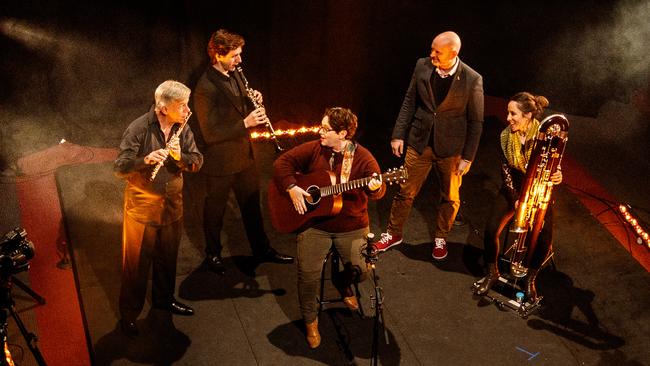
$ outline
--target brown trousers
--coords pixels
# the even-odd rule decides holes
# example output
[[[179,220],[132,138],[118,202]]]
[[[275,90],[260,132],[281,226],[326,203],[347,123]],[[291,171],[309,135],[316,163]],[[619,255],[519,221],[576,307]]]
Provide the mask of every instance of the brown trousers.
[[[418,154],[416,150],[409,146],[406,151],[405,164],[408,174],[406,182],[400,184],[400,189],[393,199],[387,231],[392,234],[402,236],[404,225],[409,216],[414,199],[419,192],[433,166],[437,178],[440,200],[438,204],[435,233],[435,238],[446,238],[451,230],[456,216],[460,207],[460,199],[459,190],[462,183],[462,176],[455,174],[461,156],[455,156],[444,158],[437,157],[430,147],[426,146],[422,154]]]
[[[124,319],[132,321],[136,319],[143,309],[147,288],[149,270],[153,264],[152,299],[154,306],[167,304],[172,301],[174,297],[177,259],[182,227],[182,218],[168,225],[156,226],[146,225],[132,219],[125,213],[123,228],[123,255],[122,284],[119,302],[120,315]]]

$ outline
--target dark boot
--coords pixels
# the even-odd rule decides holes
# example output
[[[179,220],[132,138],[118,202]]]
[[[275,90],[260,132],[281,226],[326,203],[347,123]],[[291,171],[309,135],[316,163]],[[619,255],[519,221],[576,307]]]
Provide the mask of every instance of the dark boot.
[[[534,269],[529,269],[526,279],[526,283],[525,292],[528,302],[533,303],[537,300],[536,281],[536,277],[539,271]]]
[[[498,267],[496,263],[488,263],[487,266],[488,270],[488,274],[480,285],[476,291],[476,295],[485,295],[491,288],[495,284],[499,277]]]

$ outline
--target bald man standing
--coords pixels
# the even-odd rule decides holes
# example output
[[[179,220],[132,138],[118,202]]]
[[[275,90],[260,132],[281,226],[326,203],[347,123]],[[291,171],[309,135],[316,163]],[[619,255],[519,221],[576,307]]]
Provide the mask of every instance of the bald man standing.
[[[391,146],[394,155],[401,158],[405,152],[405,166],[409,175],[408,180],[400,185],[400,189],[393,200],[387,230],[375,244],[379,252],[402,243],[404,225],[409,215],[414,199],[433,167],[436,173],[440,198],[435,226],[435,235],[432,257],[436,260],[444,260],[447,255],[446,239],[460,207],[459,191],[462,181],[462,176],[468,172],[477,150],[482,130],[484,111],[484,100],[482,76],[460,60],[458,56],[461,46],[460,36],[449,30],[438,35],[432,40],[430,56],[418,60],[392,133]]]

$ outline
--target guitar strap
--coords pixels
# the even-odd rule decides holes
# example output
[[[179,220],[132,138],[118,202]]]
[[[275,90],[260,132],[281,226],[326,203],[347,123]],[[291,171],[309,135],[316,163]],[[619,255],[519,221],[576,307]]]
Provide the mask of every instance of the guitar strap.
[[[342,183],[348,182],[350,176],[352,164],[354,153],[356,149],[356,144],[350,140],[346,147],[343,158],[342,165],[340,181]]]

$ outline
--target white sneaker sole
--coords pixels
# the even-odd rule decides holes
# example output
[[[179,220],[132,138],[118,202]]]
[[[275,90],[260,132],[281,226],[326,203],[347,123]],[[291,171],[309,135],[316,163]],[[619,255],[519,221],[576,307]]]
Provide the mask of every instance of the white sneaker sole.
[[[403,242],[403,238],[402,240],[400,240],[383,249],[377,248],[377,252],[382,253],[380,252],[384,252],[393,247],[402,243]]]
[[[448,254],[448,253],[443,256],[441,257],[436,257],[436,256],[432,254],[432,258],[438,261],[440,261],[446,258]]]

